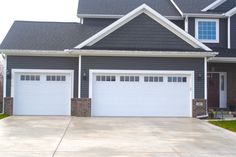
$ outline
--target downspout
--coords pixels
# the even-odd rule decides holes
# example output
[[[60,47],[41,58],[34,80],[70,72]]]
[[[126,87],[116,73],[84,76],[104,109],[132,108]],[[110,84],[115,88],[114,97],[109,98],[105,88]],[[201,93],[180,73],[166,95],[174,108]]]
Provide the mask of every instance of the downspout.
[[[3,65],[3,70],[4,68],[3,73],[3,93],[2,97],[3,101],[1,114],[4,114],[5,107],[4,103],[5,105],[4,101],[4,97],[6,97],[6,77],[7,79],[6,75],[7,67],[6,69],[7,61],[7,56],[6,56],[2,53],[1,55],[3,59],[4,64]]]
[[[205,84],[204,89],[204,98],[206,101],[208,96],[207,91],[207,83],[208,85],[207,80],[207,66],[208,68],[207,64],[208,60],[212,59],[210,58],[215,58],[213,57],[205,57],[204,60],[204,86]],[[206,102],[206,113],[207,114],[198,116],[195,118],[203,119],[208,118],[209,114],[208,116],[208,105]]]

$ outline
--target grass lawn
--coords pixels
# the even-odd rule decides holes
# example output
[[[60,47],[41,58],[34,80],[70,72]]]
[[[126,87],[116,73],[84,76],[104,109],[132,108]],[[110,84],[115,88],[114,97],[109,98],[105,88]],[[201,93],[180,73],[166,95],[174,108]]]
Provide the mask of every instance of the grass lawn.
[[[209,121],[209,123],[213,124],[220,127],[227,129],[231,131],[236,132],[236,120],[232,120],[230,121]]]
[[[4,114],[0,114],[0,119],[2,119],[8,117],[8,115]]]

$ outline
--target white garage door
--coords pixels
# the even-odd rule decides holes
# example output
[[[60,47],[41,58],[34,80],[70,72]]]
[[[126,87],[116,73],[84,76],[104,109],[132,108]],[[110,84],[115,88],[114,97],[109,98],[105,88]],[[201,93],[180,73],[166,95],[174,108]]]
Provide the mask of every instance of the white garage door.
[[[72,96],[72,77],[70,73],[34,73],[15,73],[14,78],[14,107],[13,109],[14,115],[70,115],[70,100]]]
[[[191,117],[191,84],[191,75],[181,74],[108,74],[104,73],[102,74],[93,74],[91,94],[92,98],[92,115],[95,116],[155,116],[178,117]]]

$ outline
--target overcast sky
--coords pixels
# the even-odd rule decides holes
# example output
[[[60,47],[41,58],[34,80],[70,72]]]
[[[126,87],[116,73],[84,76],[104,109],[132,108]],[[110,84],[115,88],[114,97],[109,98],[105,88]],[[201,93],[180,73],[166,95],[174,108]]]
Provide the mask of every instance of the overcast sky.
[[[15,20],[36,21],[43,21],[74,22],[79,21],[76,15],[78,3],[78,0],[0,0],[0,44],[8,31],[10,27]]]

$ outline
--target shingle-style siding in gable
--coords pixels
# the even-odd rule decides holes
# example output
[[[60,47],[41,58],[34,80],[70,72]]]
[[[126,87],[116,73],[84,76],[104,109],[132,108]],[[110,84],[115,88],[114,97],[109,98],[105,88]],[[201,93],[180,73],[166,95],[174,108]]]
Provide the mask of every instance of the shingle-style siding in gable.
[[[219,22],[219,43],[205,43],[205,45],[209,46],[209,47],[214,49],[215,48],[227,48],[227,19],[220,19]],[[195,36],[195,18],[189,18],[188,22],[189,24],[189,34],[193,36],[194,38]]]
[[[118,20],[119,19],[113,19],[107,18],[109,19],[101,18],[84,18],[83,20],[83,24],[88,25],[92,25],[103,26],[105,27],[109,25]],[[181,28],[184,29],[184,20],[169,20]]]
[[[236,6],[236,0],[228,0],[213,10],[214,11],[218,12],[222,12],[222,13],[226,12],[230,10]]]
[[[235,49],[236,49],[236,13],[235,15],[231,17],[231,47]]]
[[[96,43],[92,46],[85,48],[92,49],[103,49],[126,50],[161,50],[166,51],[170,50],[176,51],[180,50],[189,51],[198,51],[189,44],[167,29],[163,26],[158,23],[145,14],[140,15],[121,27],[116,30]]]
[[[8,56],[7,59],[7,69],[10,73],[12,69],[47,69],[74,70],[74,97],[76,98],[78,95],[78,58],[68,57],[42,57],[36,56],[38,57],[17,56]],[[10,96],[11,91],[10,86],[11,88],[11,78],[8,78],[7,81],[6,96]]]
[[[81,71],[82,73],[86,72],[87,74],[89,73],[89,69],[103,69],[124,70],[188,70],[195,71],[195,98],[200,98],[200,99],[204,98],[204,77],[202,78],[201,79],[197,78],[198,74],[200,74],[204,76],[204,59],[200,58],[172,58],[138,57],[90,57],[82,56],[81,65]],[[81,82],[81,96],[85,98],[89,97],[88,96],[89,90],[89,80],[88,78],[86,79],[82,79]]]
[[[169,20],[172,22],[182,29],[184,30],[185,29],[184,26],[185,28],[184,20]]]

